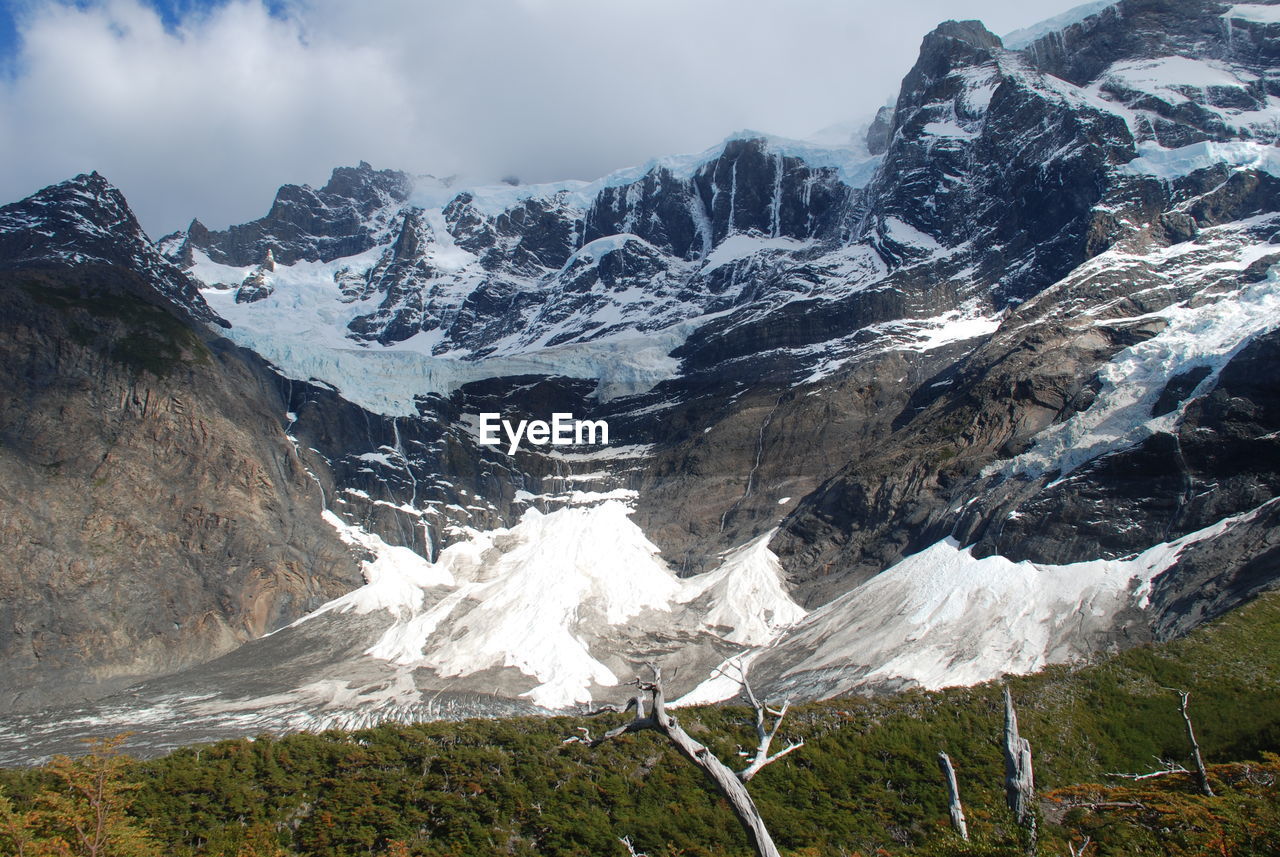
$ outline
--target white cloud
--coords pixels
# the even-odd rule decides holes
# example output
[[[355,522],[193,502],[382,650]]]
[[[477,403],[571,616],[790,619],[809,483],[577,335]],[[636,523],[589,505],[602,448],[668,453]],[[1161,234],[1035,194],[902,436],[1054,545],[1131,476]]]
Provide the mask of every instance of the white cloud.
[[[386,157],[405,151],[407,125],[395,119],[412,113],[400,79],[377,49],[335,42],[320,34],[303,44],[296,23],[271,18],[257,3],[236,2],[167,34],[155,14],[132,0],[116,1],[84,9],[54,5],[35,10],[21,25],[24,42],[19,76],[0,93],[0,158],[19,169],[7,169],[1,190],[10,199],[78,172],[97,169],[122,187],[151,229],[176,227],[195,214],[213,210],[212,219],[243,214],[241,199],[260,212],[269,203],[275,183],[321,175],[337,160]]]
[[[527,180],[587,178],[661,154],[701,149],[744,126],[795,137],[869,113],[895,93],[924,33],[945,17],[981,17],[998,32],[1062,11],[1064,0],[925,0],[891,7],[868,0],[488,0],[314,0],[273,18],[257,0],[240,0],[186,17],[175,32],[166,31],[155,12],[134,0],[115,0],[72,7],[48,0],[29,5],[18,21],[22,42],[15,77],[0,84],[0,199],[10,200],[78,172],[97,169],[121,187],[153,234],[179,227],[196,214],[214,227],[259,216],[283,181],[323,183],[331,167],[364,159],[375,164],[443,175],[459,171],[488,178],[513,172]]]

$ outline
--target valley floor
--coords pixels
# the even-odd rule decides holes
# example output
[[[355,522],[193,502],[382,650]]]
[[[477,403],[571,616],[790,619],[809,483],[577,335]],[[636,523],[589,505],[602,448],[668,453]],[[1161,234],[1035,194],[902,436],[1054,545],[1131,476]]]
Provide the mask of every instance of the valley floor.
[[[221,855],[624,855],[623,835],[650,856],[747,854],[738,825],[693,769],[653,735],[642,733],[593,748],[563,741],[585,727],[597,732],[607,723],[560,717],[479,720],[268,737],[187,748],[147,762],[122,761],[113,778],[137,784],[128,823],[149,833],[157,848],[136,844],[120,854]],[[1280,854],[1280,628],[1280,594],[1272,593],[1177,642],[1132,649],[1087,666],[1061,667],[1009,681],[1036,763],[1042,823],[1041,854],[1063,854],[1089,837],[1089,855],[1204,854]],[[1000,686],[990,685],[872,698],[847,698],[795,707],[782,731],[806,745],[753,780],[750,786],[784,855],[1023,853],[1003,802]],[[49,795],[66,794],[65,783],[102,761],[91,756],[60,776],[52,768],[0,771],[0,789],[35,832],[64,823],[70,804],[62,803],[58,822]],[[686,708],[679,715],[684,728],[727,760],[753,743],[741,707]],[[1191,766],[1175,688],[1191,691],[1191,711],[1218,797],[1199,797],[1188,774],[1132,781],[1106,774],[1158,771],[1166,760]],[[974,841],[962,844],[947,827],[946,797],[934,758],[943,749],[955,763]],[[0,823],[0,854],[16,853],[12,833]]]

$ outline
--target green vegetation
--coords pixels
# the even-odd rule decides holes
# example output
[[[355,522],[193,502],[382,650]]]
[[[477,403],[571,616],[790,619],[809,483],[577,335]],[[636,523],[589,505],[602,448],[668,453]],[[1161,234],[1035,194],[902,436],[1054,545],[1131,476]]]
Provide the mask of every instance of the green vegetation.
[[[739,826],[696,769],[679,759],[659,736],[638,733],[595,748],[563,743],[586,720],[523,718],[424,724],[229,742],[181,750],[161,759],[131,763],[122,774],[139,785],[130,812],[171,855],[494,855],[626,855],[618,837],[626,835],[650,857],[747,854]],[[1063,855],[1090,836],[1090,856],[1187,854],[1280,855],[1280,756],[1280,674],[1280,595],[1274,593],[1177,642],[1133,649],[1087,667],[1058,668],[1010,681],[1024,735],[1032,742],[1043,816],[1041,854]],[[800,857],[859,854],[986,855],[1022,853],[1012,820],[1003,806],[1000,688],[985,686],[871,699],[845,699],[792,707],[783,731],[807,745],[754,778],[751,790],[783,853]],[[1106,772],[1147,772],[1162,767],[1157,758],[1186,762],[1187,746],[1176,695],[1168,687],[1191,690],[1191,711],[1218,797],[1200,797],[1189,775],[1178,774],[1138,781],[1106,778]],[[688,731],[727,759],[755,743],[741,707],[684,710],[679,716]],[[18,813],[34,810],[59,781],[56,769],[0,772],[0,784]],[[934,757],[944,748],[955,762],[974,841],[962,844],[949,830],[946,798]]]
[[[127,814],[139,785],[128,781],[129,760],[118,753],[119,738],[91,744],[89,753],[74,760],[64,756],[56,757],[44,769],[45,786],[28,799],[24,809],[17,810],[9,799],[0,793],[0,845],[1,853],[32,857],[157,857],[163,853],[160,845],[142,823]]]
[[[89,274],[83,274],[87,282],[66,284],[67,277],[56,279],[30,273],[21,284],[22,291],[35,303],[58,310],[67,317],[68,338],[82,346],[102,349],[111,359],[128,367],[135,372],[148,372],[157,377],[165,377],[178,366],[209,362],[210,351],[191,328],[169,312],[138,297],[118,289],[99,290]],[[104,278],[126,276],[120,272],[101,273]]]

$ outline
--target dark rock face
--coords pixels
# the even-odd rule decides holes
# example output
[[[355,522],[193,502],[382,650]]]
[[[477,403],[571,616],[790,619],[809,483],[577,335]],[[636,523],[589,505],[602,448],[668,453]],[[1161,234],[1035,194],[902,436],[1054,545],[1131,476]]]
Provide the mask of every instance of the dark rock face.
[[[377,264],[367,272],[354,297],[364,297],[378,292],[385,295],[378,312],[353,319],[348,328],[359,336],[378,340],[386,344],[409,338],[424,328],[435,327],[427,320],[437,314],[430,311],[435,308],[425,287],[431,275],[430,266],[420,254],[425,226],[417,209],[405,210],[399,222],[394,244],[385,251]]]
[[[0,469],[0,516],[7,563],[1,573],[0,683],[10,690],[0,703],[5,711],[101,694],[126,683],[198,663],[290,622],[363,579],[350,552],[320,518],[321,497],[282,428],[285,405],[261,359],[213,336],[200,321],[215,318],[186,274],[161,256],[146,239],[119,191],[96,174],[76,178],[0,210]]]
[[[987,275],[1002,272],[995,296],[997,302],[1025,300],[1100,250],[1087,239],[1093,224],[1093,211],[1108,184],[1107,169],[1134,157],[1133,139],[1120,117],[1085,103],[1072,103],[1057,96],[1051,84],[1025,70],[1018,59],[1000,51],[999,40],[976,22],[949,22],[925,38],[920,59],[904,81],[894,114],[894,132],[880,177],[870,192],[869,209],[876,213],[873,236],[879,251],[890,260],[909,260],[914,249],[895,235],[895,221],[950,248],[984,248],[979,263]]]
[[[216,318],[199,294],[195,280],[155,251],[120,191],[95,171],[47,188],[19,202],[0,207],[0,271],[37,267],[97,264],[133,269],[146,281],[143,292],[158,291],[199,321],[210,321]]]
[[[1126,82],[1123,76],[1104,75],[1116,63],[1150,58],[1185,57],[1221,62],[1252,72],[1264,71],[1280,60],[1280,26],[1233,17],[1228,6],[1206,0],[1124,0],[1085,20],[1035,42],[1024,52],[1035,67],[1082,87],[1099,80],[1099,91],[1117,102],[1140,112],[1139,135],[1167,146],[1181,146],[1205,140],[1260,139],[1269,142],[1277,139],[1273,124],[1245,127],[1224,120],[1218,107],[1247,111],[1266,109],[1275,86],[1265,74],[1255,75],[1243,85],[1179,85],[1175,78],[1171,83],[1178,96],[1166,99]]]
[[[878,110],[874,119],[867,131],[865,143],[870,154],[875,155],[883,154],[887,149],[892,138],[894,127],[894,112],[892,107],[886,106]]]
[[[0,277],[0,473],[0,531],[6,562],[0,572],[0,684],[9,689],[0,704],[6,711],[96,695],[126,683],[198,663],[285,624],[362,581],[354,559],[320,517],[320,495],[281,428],[284,404],[258,359],[190,328],[158,295],[150,301],[138,296],[150,283],[134,270],[84,264],[5,271]]]
[[[1183,635],[1203,623],[1219,617],[1264,591],[1274,589],[1280,569],[1280,520],[1276,504],[1268,504],[1252,517],[1238,524],[1205,548],[1187,552],[1177,566],[1153,581],[1151,599],[1153,616],[1151,622],[1157,639],[1170,639]]]
[[[377,171],[362,161],[358,167],[337,167],[326,185],[317,190],[308,186],[286,185],[280,188],[268,214],[259,220],[220,231],[210,230],[196,219],[188,229],[185,238],[173,251],[176,258],[190,263],[192,249],[200,249],[216,262],[236,266],[255,265],[270,251],[281,264],[292,264],[299,260],[326,261],[363,252],[376,244],[377,233],[369,221],[378,210],[407,200],[411,182],[406,174],[392,170]]]
[[[831,240],[844,228],[855,192],[841,182],[834,167],[812,167],[801,158],[774,151],[764,139],[730,140],[719,153],[684,178],[659,165],[632,182],[601,187],[584,207],[569,190],[521,199],[498,213],[491,212],[469,192],[461,192],[442,209],[443,222],[433,229],[421,221],[421,212],[402,211],[398,223],[413,223],[420,240],[409,249],[391,247],[367,274],[358,296],[382,295],[376,311],[356,317],[348,327],[356,339],[390,345],[425,331],[442,331],[437,354],[460,348],[481,356],[497,351],[497,343],[523,330],[520,342],[552,345],[598,337],[613,331],[592,320],[614,293],[646,293],[644,304],[655,309],[639,327],[657,329],[689,316],[689,306],[709,313],[760,297],[741,288],[757,274],[734,262],[701,271],[698,264],[730,235],[790,239],[798,242]],[[451,243],[477,257],[484,274],[481,283],[468,285],[461,301],[451,275],[426,262],[427,242]],[[560,323],[573,316],[581,322],[567,331]],[[393,225],[389,234],[404,236],[404,226]],[[619,247],[595,245],[600,240],[620,243]]]
[[[235,299],[236,303],[252,303],[264,299],[272,294],[273,289],[265,280],[264,272],[258,271],[248,274],[236,292]]]
[[[1271,369],[1280,357],[1280,336],[1271,332],[1252,341],[1223,368],[1209,394],[1191,401],[1175,433],[1159,433],[1137,446],[1099,459],[1019,507],[1019,518],[1004,525],[998,536],[984,543],[984,549],[1014,558],[1057,562],[1126,555],[1210,526],[1214,522],[1250,511],[1274,498],[1280,483],[1280,446],[1275,433],[1280,429],[1280,404]],[[1176,379],[1183,388],[1194,378],[1210,375],[1207,366]]]
[[[1195,289],[1144,288],[1103,275],[1094,278],[1091,289],[1041,296],[1011,314],[1002,329],[1029,325],[1017,338],[998,337],[921,388],[868,455],[858,456],[789,517],[774,544],[801,587],[817,603],[947,534],[977,546],[976,553],[1055,563],[1125,555],[1256,506],[1270,497],[1265,477],[1236,489],[1206,449],[1230,449],[1211,431],[1197,447],[1199,400],[1188,405],[1181,429],[1092,462],[1051,488],[1048,479],[995,484],[979,475],[985,465],[1023,451],[1038,431],[1088,408],[1098,390],[1090,379],[1092,368],[1133,342],[1124,330],[1078,332],[1046,321],[1092,307],[1108,307],[1100,316],[1120,316],[1117,300],[1139,314]],[[1134,157],[1133,137],[1118,116],[1094,106],[1052,98],[1052,85],[1027,74],[972,26],[948,27],[928,36],[896,106],[894,134],[868,208],[894,216],[950,247],[972,240],[990,248],[978,265],[1005,272],[993,295],[1016,306],[1129,233],[1116,219],[1097,215],[1113,202],[1160,243],[1189,241],[1208,223],[1234,223],[1280,210],[1269,174],[1215,167],[1178,179],[1165,189],[1116,176],[1113,167]],[[1090,83],[1116,61],[1175,53],[1242,60],[1221,45],[1220,9],[1212,4],[1126,2],[1033,46],[1023,54],[1033,65],[1082,85]],[[1169,414],[1191,395],[1208,370],[1195,369],[1170,381],[1152,410]],[[980,124],[970,125],[961,83],[985,79],[991,98]],[[923,129],[945,121],[957,126],[947,138],[929,140]],[[1242,273],[1240,282],[1261,274],[1275,257],[1269,256]],[[1171,115],[1166,124],[1195,129],[1197,116]],[[880,249],[898,255],[888,230],[880,229]],[[1267,241],[1269,227],[1260,227],[1248,240]],[[1202,459],[1184,463],[1188,445]]]
[[[1024,52],[1038,67],[1076,85],[1084,85],[1097,79],[1109,66],[1118,61],[1177,55],[1218,60],[1233,60],[1261,66],[1273,65],[1280,57],[1276,40],[1280,33],[1275,24],[1264,24],[1226,15],[1230,6],[1208,0],[1123,0],[1082,21],[1038,40]]]

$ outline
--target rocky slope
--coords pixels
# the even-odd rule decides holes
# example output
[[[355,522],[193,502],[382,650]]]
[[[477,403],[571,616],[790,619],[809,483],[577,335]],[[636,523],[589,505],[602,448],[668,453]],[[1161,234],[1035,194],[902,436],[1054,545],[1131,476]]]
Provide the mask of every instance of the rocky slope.
[[[1280,6],[1177,0],[1120,0],[1010,51],[978,22],[947,22],[928,35],[893,107],[876,118],[864,147],[827,148],[743,132],[699,154],[666,158],[589,183],[471,188],[368,166],[338,169],[323,189],[286,186],[265,218],[220,232],[194,225],[161,241],[159,294],[229,325],[222,334],[270,362],[291,448],[322,493],[328,528],[360,557],[366,584],[290,627],[207,664],[71,713],[26,715],[0,737],[37,734],[51,748],[84,723],[140,725],[151,745],[248,730],[561,707],[610,695],[645,659],[664,658],[691,699],[720,699],[733,684],[705,677],[723,658],[742,652],[762,688],[795,695],[972,682],[1149,638],[1176,635],[1276,582],[1273,517],[1280,428],[1268,371],[1280,322],[1280,196],[1276,51]],[[557,411],[610,423],[610,444],[507,449],[477,444],[479,413],[545,420]],[[199,294],[178,288],[181,267],[200,283]],[[80,263],[59,244],[50,264]]]
[[[188,316],[209,317],[189,279],[152,250],[117,190],[96,175],[83,176],[0,211],[5,259],[0,275],[0,515],[5,561],[0,570],[0,682],[5,710],[97,695],[127,683],[209,659],[294,619],[360,582],[357,562],[320,518],[321,497],[282,431],[285,405],[260,360],[211,335]],[[72,254],[72,265],[58,264],[54,244]]]

